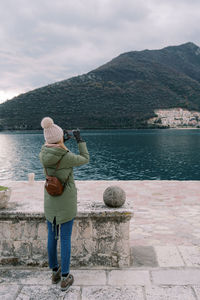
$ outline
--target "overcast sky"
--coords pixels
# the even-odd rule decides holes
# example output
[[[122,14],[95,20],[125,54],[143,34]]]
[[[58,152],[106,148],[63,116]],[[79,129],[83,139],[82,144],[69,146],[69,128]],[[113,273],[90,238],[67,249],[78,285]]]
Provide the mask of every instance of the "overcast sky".
[[[199,24],[200,0],[1,0],[0,5],[0,79],[0,103],[20,93],[58,81],[88,72],[124,52],[135,50],[152,49],[159,49],[169,45],[176,45],[191,41],[200,46],[200,29]]]

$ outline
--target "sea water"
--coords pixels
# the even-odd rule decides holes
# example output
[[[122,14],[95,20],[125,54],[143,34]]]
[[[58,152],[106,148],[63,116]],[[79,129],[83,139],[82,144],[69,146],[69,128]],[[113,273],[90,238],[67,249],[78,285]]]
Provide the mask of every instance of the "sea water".
[[[74,168],[74,178],[77,180],[200,180],[200,130],[152,129],[154,130],[133,130],[82,130],[81,134],[87,144],[88,150],[90,154],[90,163]],[[28,173],[35,173],[35,180],[44,180],[44,176],[43,169],[39,160],[39,153],[44,140],[42,131],[19,131],[14,132],[0,132],[0,180],[28,180]],[[75,154],[79,154],[76,140],[72,139],[66,142],[66,146]]]

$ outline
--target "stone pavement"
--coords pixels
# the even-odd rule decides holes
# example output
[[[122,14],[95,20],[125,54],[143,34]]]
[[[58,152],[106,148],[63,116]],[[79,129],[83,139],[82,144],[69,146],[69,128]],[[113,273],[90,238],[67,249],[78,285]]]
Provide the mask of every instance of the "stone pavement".
[[[81,200],[93,198],[95,189],[95,198],[100,201],[103,192],[107,186],[116,184],[126,190],[127,198],[133,200],[134,214],[131,227],[131,252],[132,264],[130,268],[119,269],[109,268],[88,269],[82,268],[71,270],[76,280],[68,293],[60,291],[59,285],[52,286],[50,280],[51,272],[47,269],[0,266],[0,299],[15,299],[19,300],[38,299],[51,299],[90,300],[94,299],[105,300],[109,299],[154,300],[200,300],[200,186],[198,181],[85,181],[77,181],[77,186],[81,196]]]
[[[71,270],[75,278],[74,286],[70,287],[69,292],[61,292],[59,284],[52,285],[50,279],[51,273],[48,269],[28,268],[24,269],[17,267],[1,267],[0,272],[0,300],[26,300],[30,299],[35,300],[41,299],[44,300],[49,299],[91,300],[95,299],[104,300],[111,299],[116,300],[120,299],[141,300],[200,300],[200,267],[188,267],[185,265],[181,267],[164,268],[160,267],[133,267],[126,269],[81,269]]]
[[[200,181],[133,181],[131,186],[125,183],[119,181],[118,185],[124,186],[127,195],[133,199],[134,216],[131,223],[131,238],[132,245],[160,246],[181,245],[189,246],[192,245],[200,246]]]
[[[124,189],[126,193],[127,199],[132,205],[134,210],[134,216],[131,223],[131,245],[141,245],[152,246],[161,245],[165,246],[174,245],[193,245],[200,246],[200,185],[199,181],[170,181],[158,180],[116,181],[117,180],[109,181],[103,180],[91,181],[76,181],[76,185],[78,190],[78,208],[79,214],[86,207],[90,208],[89,204],[92,202],[102,203],[103,193],[106,188],[111,185],[117,185]],[[36,181],[32,186],[27,182],[18,182],[2,181],[1,184],[11,186],[16,191],[11,196],[10,206],[13,206],[16,212],[22,213],[24,212],[39,213],[43,212],[43,188],[44,182]]]

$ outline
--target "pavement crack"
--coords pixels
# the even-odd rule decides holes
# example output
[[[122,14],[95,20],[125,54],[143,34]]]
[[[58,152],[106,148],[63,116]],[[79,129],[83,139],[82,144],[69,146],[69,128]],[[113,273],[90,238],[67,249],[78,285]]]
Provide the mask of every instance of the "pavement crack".
[[[179,248],[179,246],[176,247],[179,254],[182,259],[182,260],[184,264],[184,266],[187,266],[186,261],[185,263],[184,256],[183,257],[182,253]]]
[[[15,299],[17,299],[23,288],[23,285],[20,285],[17,293]]]
[[[194,296],[196,300],[198,300],[199,299],[197,294],[193,286],[191,286],[191,289]]]
[[[144,300],[147,300],[146,293],[146,291],[145,286],[142,286],[142,289]]]

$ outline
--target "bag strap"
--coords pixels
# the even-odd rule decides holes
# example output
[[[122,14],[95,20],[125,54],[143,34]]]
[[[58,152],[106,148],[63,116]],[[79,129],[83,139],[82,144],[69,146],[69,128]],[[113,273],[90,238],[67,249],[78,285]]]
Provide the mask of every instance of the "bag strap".
[[[61,158],[57,163],[54,173],[57,171],[55,170],[58,170],[60,163],[63,157],[61,157]],[[68,177],[64,183],[64,187],[66,185],[69,178],[69,175]],[[47,170],[46,166],[45,169],[47,176],[49,176]]]
[[[55,174],[56,171],[59,167],[61,161],[63,157],[58,161],[58,162],[54,171]],[[47,170],[46,166],[45,169],[47,176],[49,176]]]
[[[58,162],[56,166],[55,172],[57,169],[58,169],[62,158],[58,161]]]

